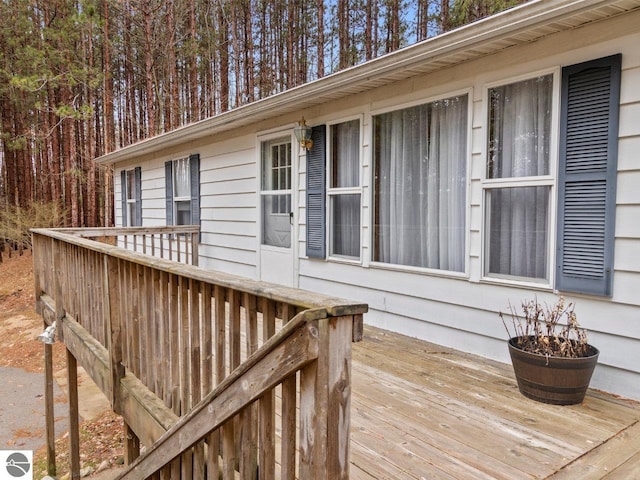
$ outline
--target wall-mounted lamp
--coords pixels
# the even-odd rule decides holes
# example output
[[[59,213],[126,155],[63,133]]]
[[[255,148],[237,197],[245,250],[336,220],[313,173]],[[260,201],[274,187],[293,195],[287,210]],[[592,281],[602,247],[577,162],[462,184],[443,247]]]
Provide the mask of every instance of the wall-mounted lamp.
[[[46,327],[43,333],[36,338],[46,344],[55,344],[56,320],[50,326]]]
[[[313,145],[313,141],[311,139],[311,134],[312,130],[311,127],[307,126],[303,116],[294,129],[295,136],[299,143],[301,147],[307,150],[311,149]]]

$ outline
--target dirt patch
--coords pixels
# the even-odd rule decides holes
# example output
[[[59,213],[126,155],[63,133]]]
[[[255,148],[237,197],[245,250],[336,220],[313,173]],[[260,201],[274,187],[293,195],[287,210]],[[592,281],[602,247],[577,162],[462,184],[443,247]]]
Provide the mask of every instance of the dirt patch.
[[[17,368],[33,373],[44,373],[44,361],[43,344],[36,339],[37,335],[43,331],[43,320],[34,310],[34,285],[32,255],[26,251],[23,255],[13,254],[11,258],[4,254],[0,269],[0,366]],[[94,471],[103,470],[121,462],[123,451],[123,431],[122,418],[110,411],[106,411],[100,415],[81,424],[81,464],[83,468],[90,467]],[[56,441],[56,460],[59,478],[68,472],[68,433],[64,433]],[[46,450],[42,448],[34,452],[34,478],[42,478],[46,473]],[[63,343],[57,342],[53,347],[53,364],[55,370],[66,368],[65,351]],[[40,429],[34,430],[16,430],[14,441],[18,442],[22,436],[39,435],[45,443],[45,431]],[[55,404],[66,403],[66,398],[56,395]]]

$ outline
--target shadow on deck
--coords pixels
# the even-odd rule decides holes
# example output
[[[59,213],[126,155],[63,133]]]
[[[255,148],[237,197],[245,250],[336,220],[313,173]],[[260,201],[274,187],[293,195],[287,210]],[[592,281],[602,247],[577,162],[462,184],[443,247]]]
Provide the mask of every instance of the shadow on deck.
[[[590,390],[582,405],[568,406],[548,405],[529,400],[519,393],[511,366],[372,327],[365,327],[363,342],[354,345],[352,354],[351,479],[554,479],[640,479],[640,403]]]

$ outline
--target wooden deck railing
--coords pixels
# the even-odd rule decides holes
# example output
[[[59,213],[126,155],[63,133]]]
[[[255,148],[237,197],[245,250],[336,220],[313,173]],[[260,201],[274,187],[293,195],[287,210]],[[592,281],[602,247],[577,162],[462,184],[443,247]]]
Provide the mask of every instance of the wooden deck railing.
[[[77,359],[111,401],[115,411],[123,416],[127,431],[126,460],[130,467],[121,477],[131,479],[151,478],[194,479],[201,478],[320,479],[348,478],[351,342],[361,339],[364,305],[197,268],[82,238],[74,231],[34,230],[33,235],[34,266],[37,307],[48,325],[56,320],[72,366]],[[79,471],[79,456],[73,456],[78,436],[71,432],[71,472]],[[77,408],[77,399],[70,390],[70,409]],[[74,383],[73,367],[68,371],[70,386]],[[50,474],[55,474],[55,462],[50,460]],[[51,362],[51,356],[46,345],[45,361]],[[55,457],[54,445],[49,445],[49,455]],[[143,455],[138,458],[141,443],[146,447]]]
[[[66,228],[56,229],[56,231],[68,233],[84,238],[88,238],[118,246],[152,256],[197,266],[198,262],[200,227],[196,225],[183,225],[181,226],[137,227],[120,227]]]

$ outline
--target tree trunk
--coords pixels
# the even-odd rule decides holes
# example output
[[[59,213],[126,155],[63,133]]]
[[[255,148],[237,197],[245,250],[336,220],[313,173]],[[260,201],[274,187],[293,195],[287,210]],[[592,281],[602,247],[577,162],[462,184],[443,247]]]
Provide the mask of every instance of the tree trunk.
[[[225,13],[224,8],[225,3],[224,0],[219,0],[217,8],[218,32],[218,45],[220,72],[220,107],[222,112],[229,110],[229,59],[228,24]]]

